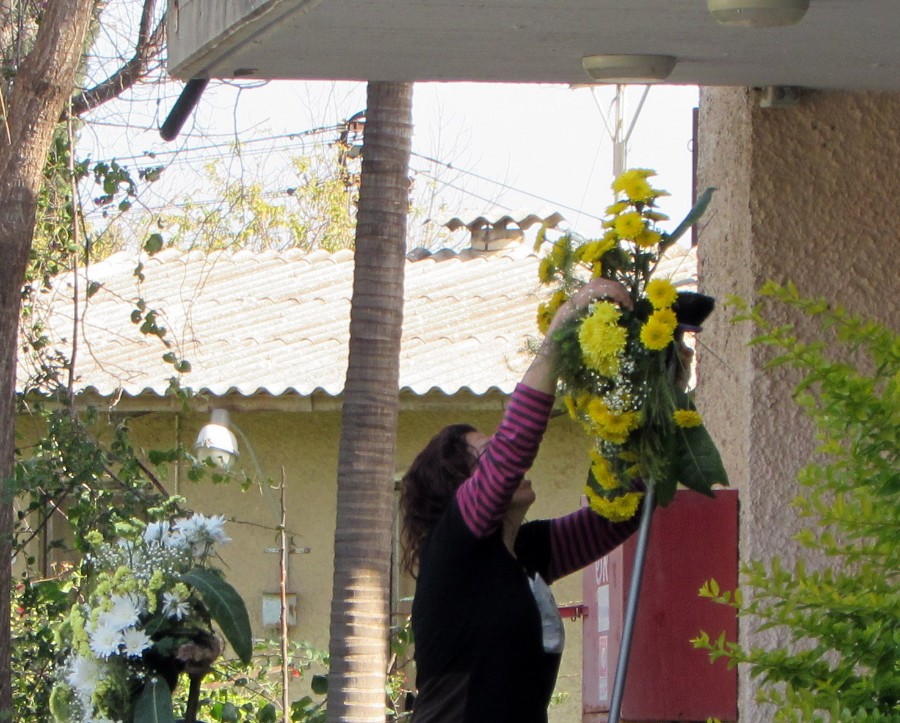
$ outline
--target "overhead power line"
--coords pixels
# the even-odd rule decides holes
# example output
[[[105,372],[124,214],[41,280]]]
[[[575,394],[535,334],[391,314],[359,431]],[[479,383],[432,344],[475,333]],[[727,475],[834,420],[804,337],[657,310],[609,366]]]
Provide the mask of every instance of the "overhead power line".
[[[237,143],[232,139],[181,148],[148,151],[130,156],[117,156],[115,160],[119,163],[158,161],[168,169],[186,164],[196,168],[221,157],[222,152],[239,146],[241,157],[254,158],[260,156],[289,152],[296,147],[289,143],[273,146],[262,145],[320,136],[327,133],[338,133],[345,128],[345,123],[341,123],[297,131],[251,138]],[[555,210],[568,211],[584,217],[600,221],[601,217],[547,197],[457,166],[450,162],[414,151],[412,156],[426,162],[507,191],[537,200]],[[450,181],[424,169],[411,168],[412,171],[475,200],[509,211],[519,210],[498,203],[497,199],[474,192],[470,188]],[[154,206],[144,206],[150,213],[186,207],[186,203],[173,201]],[[289,197],[287,188],[264,192],[263,197],[268,198]],[[195,206],[213,205],[218,202],[214,199],[190,202]],[[313,146],[336,142],[337,138],[333,141],[316,140]],[[91,216],[104,211],[96,209],[86,215]],[[301,143],[298,150],[309,147],[309,143]]]

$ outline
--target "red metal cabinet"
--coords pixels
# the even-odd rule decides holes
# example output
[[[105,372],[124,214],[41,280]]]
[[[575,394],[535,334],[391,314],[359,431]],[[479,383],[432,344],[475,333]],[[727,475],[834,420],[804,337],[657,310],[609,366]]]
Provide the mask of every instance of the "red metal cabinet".
[[[737,673],[722,662],[712,665],[706,652],[693,649],[689,642],[702,629],[714,637],[724,630],[728,639],[737,639],[737,620],[734,610],[697,596],[703,582],[714,577],[723,589],[736,588],[738,575],[738,498],[735,490],[721,490],[711,499],[690,491],[679,491],[670,506],[656,510],[652,522],[621,712],[623,721],[705,721],[712,716],[727,722],[737,720]],[[605,722],[611,697],[636,544],[636,535],[624,545],[585,570],[583,579],[585,608],[583,646],[583,723]]]

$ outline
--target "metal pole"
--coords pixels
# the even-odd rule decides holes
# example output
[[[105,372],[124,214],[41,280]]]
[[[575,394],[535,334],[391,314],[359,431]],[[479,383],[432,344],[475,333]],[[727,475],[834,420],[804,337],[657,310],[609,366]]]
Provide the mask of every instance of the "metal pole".
[[[168,141],[174,140],[178,135],[183,125],[198,102],[209,81],[209,78],[194,78],[187,82],[175,104],[159,130],[163,140]]]
[[[647,487],[645,495],[629,591],[629,596],[624,621],[608,719],[608,723],[619,723],[623,696],[634,626],[641,586],[651,521],[655,505],[655,490],[652,481]]]

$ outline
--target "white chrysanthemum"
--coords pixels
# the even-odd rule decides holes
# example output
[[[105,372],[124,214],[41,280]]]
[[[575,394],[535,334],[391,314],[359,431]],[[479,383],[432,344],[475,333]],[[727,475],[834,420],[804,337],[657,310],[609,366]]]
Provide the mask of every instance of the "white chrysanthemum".
[[[210,517],[206,517],[199,515],[201,519],[199,523],[204,535],[212,542],[216,544],[221,544],[229,542],[230,538],[226,536],[224,530],[225,520],[224,516],[218,515]]]
[[[210,545],[228,542],[229,538],[224,533],[225,518],[221,516],[208,517],[198,513],[189,518],[175,521],[173,536],[180,539],[179,546],[190,547],[195,554],[201,554],[208,551]]]
[[[144,607],[143,601],[137,595],[111,595],[111,601],[112,605],[111,609],[101,614],[100,619],[100,625],[119,631],[137,624]]]
[[[190,607],[187,601],[174,594],[166,591],[163,595],[163,612],[166,616],[177,620],[181,620],[188,615],[190,611]]]
[[[165,546],[169,543],[169,539],[171,530],[171,524],[167,521],[153,522],[147,525],[143,536],[144,542],[150,545],[156,544]]]
[[[197,535],[196,514],[193,517],[176,520],[172,529],[172,543],[173,547],[184,548],[190,548],[194,546],[196,541]]]
[[[129,628],[123,632],[122,639],[125,654],[130,657],[140,657],[144,650],[152,646],[152,639],[141,630],[134,628]]]
[[[103,666],[94,659],[81,656],[74,656],[70,662],[69,668],[65,676],[65,680],[76,692],[80,700],[90,700],[103,677]]]
[[[106,659],[110,656],[118,652],[120,646],[122,641],[122,635],[120,630],[108,625],[100,624],[89,635],[89,642],[91,650],[101,659]]]

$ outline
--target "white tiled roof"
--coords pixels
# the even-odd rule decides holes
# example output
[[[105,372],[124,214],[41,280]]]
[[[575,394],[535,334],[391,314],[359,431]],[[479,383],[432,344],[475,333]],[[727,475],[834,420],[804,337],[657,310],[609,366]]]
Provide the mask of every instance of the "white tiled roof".
[[[78,308],[82,319],[76,357],[76,392],[92,391],[102,396],[164,394],[175,371],[161,357],[167,351],[159,339],[143,335],[130,319],[138,297],[156,311],[177,356],[189,360],[192,369],[181,380],[196,392],[309,396],[318,390],[334,396],[342,392],[346,372],[353,256],[351,251],[303,253],[297,250],[256,254],[248,252],[200,254],[168,250],[143,260],[143,283],[135,277],[136,258],[119,254],[89,267],[86,277],[100,289]],[[492,390],[509,393],[529,363],[528,341],[537,337],[536,309],[543,292],[537,281],[538,258],[522,247],[491,253],[445,251],[413,255],[406,265],[404,322],[400,375],[400,389],[421,395],[435,389],[449,395],[466,388],[478,396]],[[73,277],[62,276],[40,302],[53,347],[71,355]],[[660,272],[692,285],[696,265],[693,253],[678,249]],[[19,380],[26,379],[34,363],[24,356],[20,357]],[[78,282],[82,291],[88,287],[83,272]]]

